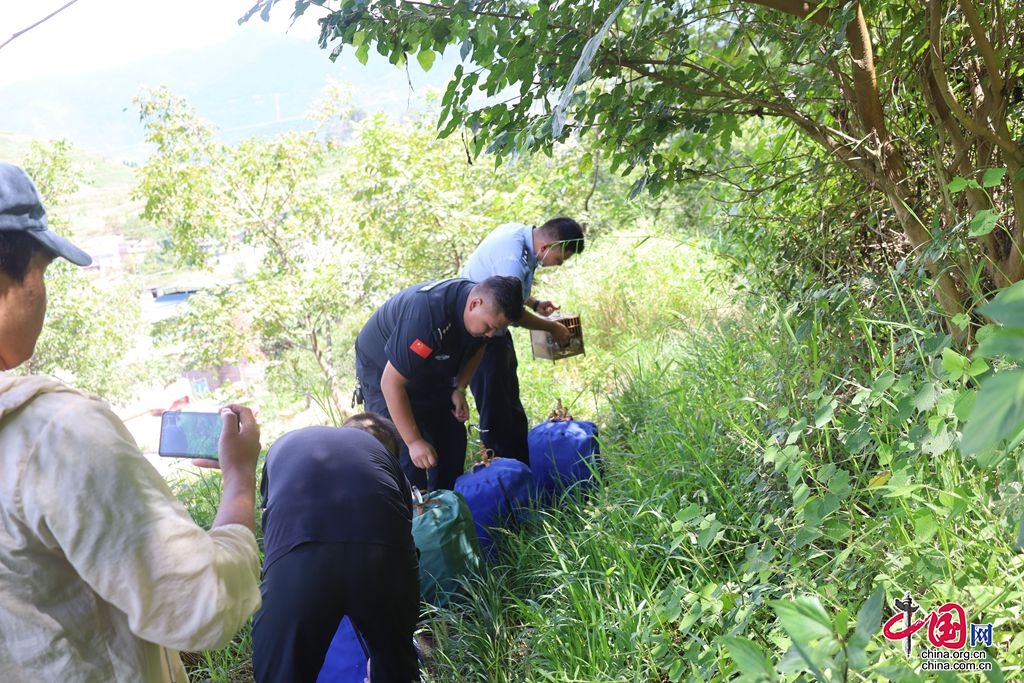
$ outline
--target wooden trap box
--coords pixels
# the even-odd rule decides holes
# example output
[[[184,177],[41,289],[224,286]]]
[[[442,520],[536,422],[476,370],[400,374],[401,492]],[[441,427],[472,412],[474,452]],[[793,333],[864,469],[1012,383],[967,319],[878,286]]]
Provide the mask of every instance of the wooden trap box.
[[[570,315],[554,314],[550,319],[555,320],[566,326],[570,333],[569,345],[561,346],[556,343],[550,333],[539,330],[530,330],[533,357],[555,361],[585,353],[583,334],[579,315]]]

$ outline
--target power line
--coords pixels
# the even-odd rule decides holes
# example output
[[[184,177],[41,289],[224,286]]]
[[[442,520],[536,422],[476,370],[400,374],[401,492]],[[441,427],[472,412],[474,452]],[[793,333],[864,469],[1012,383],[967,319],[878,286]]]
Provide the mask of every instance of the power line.
[[[9,37],[4,43],[0,44],[0,50],[18,37],[29,31],[55,16],[77,2],[79,0],[71,0],[63,6],[36,22],[26,28],[16,32]]]

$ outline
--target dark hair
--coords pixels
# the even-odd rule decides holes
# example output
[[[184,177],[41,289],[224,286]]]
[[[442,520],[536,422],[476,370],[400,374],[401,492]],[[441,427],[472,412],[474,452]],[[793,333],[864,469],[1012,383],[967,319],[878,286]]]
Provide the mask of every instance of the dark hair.
[[[29,264],[36,252],[45,249],[40,243],[28,234],[22,231],[0,230],[0,271],[16,283],[21,283],[27,274]]]
[[[342,423],[342,427],[354,428],[369,433],[388,449],[394,456],[398,457],[400,444],[402,443],[400,435],[394,423],[389,419],[379,414],[371,412],[363,412],[349,417]]]
[[[554,243],[561,244],[564,250],[573,254],[581,254],[584,250],[584,237],[583,230],[579,223],[572,218],[564,217],[556,217],[545,222],[539,229],[543,235]]]
[[[510,323],[518,322],[522,316],[524,302],[522,281],[518,278],[510,276],[492,276],[487,278],[473,287],[471,294],[482,296],[489,301],[491,305],[501,312]]]

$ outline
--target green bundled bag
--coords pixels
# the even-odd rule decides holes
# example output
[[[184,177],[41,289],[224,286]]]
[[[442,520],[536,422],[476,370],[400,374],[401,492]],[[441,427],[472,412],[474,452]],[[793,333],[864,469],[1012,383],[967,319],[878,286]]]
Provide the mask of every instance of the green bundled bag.
[[[412,532],[415,544],[420,553],[419,566],[421,596],[424,601],[435,606],[444,606],[459,589],[460,581],[479,573],[481,562],[481,556],[476,532],[470,509],[460,494],[449,490],[435,490],[421,497],[414,491],[417,501],[413,515]]]

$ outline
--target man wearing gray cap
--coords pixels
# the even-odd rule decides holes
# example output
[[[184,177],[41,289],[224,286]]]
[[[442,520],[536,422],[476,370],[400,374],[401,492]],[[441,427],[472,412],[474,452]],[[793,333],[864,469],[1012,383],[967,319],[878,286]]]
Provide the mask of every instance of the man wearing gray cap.
[[[7,373],[32,357],[46,313],[45,269],[57,256],[81,266],[92,262],[86,253],[49,229],[37,187],[20,167],[0,162],[0,559],[0,676],[5,682],[40,681],[188,681],[177,651],[224,647],[259,605],[259,561],[254,529],[255,467],[259,451],[259,428],[250,409],[234,404],[221,411],[224,427],[218,450],[224,485],[221,503],[210,532],[196,525],[157,472],[142,455],[127,430],[104,402],[47,377]]]

